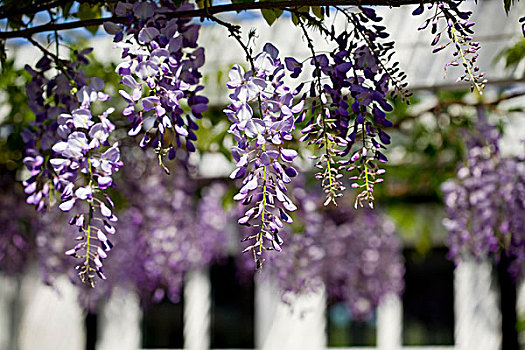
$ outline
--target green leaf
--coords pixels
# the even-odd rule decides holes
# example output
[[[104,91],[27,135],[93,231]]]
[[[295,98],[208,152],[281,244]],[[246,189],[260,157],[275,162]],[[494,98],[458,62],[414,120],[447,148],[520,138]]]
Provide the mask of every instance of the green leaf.
[[[514,6],[516,2],[520,1],[518,0],[504,0],[504,8],[507,14],[508,14],[512,6]]]
[[[291,17],[293,24],[297,26],[299,23],[299,18],[294,14],[296,13],[292,13]]]
[[[197,0],[196,3],[196,4],[199,9],[203,9],[205,7],[204,4],[205,6],[204,0]]]
[[[278,9],[261,9],[261,12],[264,18],[268,24],[269,25],[271,26],[275,21],[278,18],[282,15],[283,11],[284,10]]]
[[[321,20],[325,19],[324,18],[324,9],[322,7],[318,6],[312,6],[311,9],[314,15]]]
[[[4,69],[7,57],[5,47],[5,41],[1,40],[3,41],[0,41],[0,68],[3,69]]]
[[[503,50],[495,57],[494,62],[495,63],[503,59],[505,60],[505,67],[506,69],[517,66],[525,57],[525,38],[514,45]]]
[[[511,0],[504,0],[504,8],[507,14],[508,14],[509,11],[511,6]]]
[[[81,20],[87,20],[91,19],[100,18],[101,16],[101,9],[99,5],[93,5],[93,6],[86,3],[79,4],[79,8],[77,13],[77,17]],[[90,26],[85,28],[87,29],[87,30],[94,35],[95,35],[97,31],[99,26]]]
[[[71,16],[71,10],[72,6],[74,3],[74,1],[72,1],[65,3],[62,7],[62,13],[63,17],[67,19],[68,18]]]

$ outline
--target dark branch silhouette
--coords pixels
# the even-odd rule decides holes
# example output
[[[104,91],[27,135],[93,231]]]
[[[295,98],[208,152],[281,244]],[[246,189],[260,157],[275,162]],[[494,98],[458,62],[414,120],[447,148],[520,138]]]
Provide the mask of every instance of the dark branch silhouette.
[[[175,11],[167,15],[170,18],[183,18],[194,17],[207,18],[211,15],[228,12],[264,9],[285,9],[296,8],[306,6],[355,6],[368,5],[397,7],[405,5],[435,2],[435,0],[332,0],[284,0],[286,1],[240,3],[211,6],[204,9],[200,9],[181,11]],[[127,21],[126,17],[108,17],[104,18],[96,18],[85,20],[81,20],[57,24],[50,23],[20,30],[4,31],[0,32],[0,40],[23,37],[28,37],[38,33],[53,31],[58,31],[100,25],[107,21],[118,23]]]

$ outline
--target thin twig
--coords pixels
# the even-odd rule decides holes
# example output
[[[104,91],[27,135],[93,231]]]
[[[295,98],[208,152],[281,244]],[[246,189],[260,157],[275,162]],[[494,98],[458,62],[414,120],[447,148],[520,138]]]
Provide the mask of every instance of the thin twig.
[[[402,87],[402,81],[398,80],[393,72],[392,68],[387,67],[388,62],[383,62],[384,58],[376,44],[371,41],[369,36],[365,33],[357,22],[354,15],[350,15],[343,9],[337,6],[334,7],[345,16],[352,23],[354,27],[361,35],[370,49],[377,61],[380,66],[386,74],[390,77],[392,84],[397,92],[399,92],[403,99],[410,97],[410,93],[406,89]]]
[[[59,69],[71,82],[72,79],[68,72],[67,73],[67,68],[65,64],[66,61],[59,58],[59,56],[52,53],[31,37],[25,39],[31,42],[32,45],[36,47],[43,52],[44,55],[49,56],[55,61],[57,67],[55,68]]]
[[[320,99],[320,112],[322,124],[323,132],[324,144],[324,148],[327,165],[328,178],[329,182],[329,196],[331,201],[337,206],[336,200],[335,202],[336,194],[334,191],[334,182],[337,181],[333,176],[331,166],[332,158],[331,154],[332,149],[329,145],[329,140],[327,132],[327,127],[325,111],[325,107],[321,97],[323,93],[323,88],[321,80],[321,68],[318,61],[316,53],[314,48],[312,39],[309,37],[308,32],[304,24],[302,19],[298,16],[298,20],[312,55],[312,59],[314,63],[315,67],[315,71],[317,79],[318,91]]]
[[[255,74],[255,67],[252,55],[248,45],[243,42],[240,33],[240,27],[224,21],[208,13],[207,18],[213,21],[222,26],[226,27],[230,33],[230,36],[234,37],[234,38],[239,44],[242,48],[246,55],[246,59],[249,63],[251,67],[252,74]],[[263,116],[262,107],[262,103],[261,98],[259,93],[257,96],[260,115]]]

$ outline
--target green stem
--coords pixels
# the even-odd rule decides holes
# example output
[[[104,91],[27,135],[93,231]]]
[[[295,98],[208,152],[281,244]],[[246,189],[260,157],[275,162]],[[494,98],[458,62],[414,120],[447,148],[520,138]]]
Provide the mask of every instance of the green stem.
[[[456,43],[459,52],[466,68],[467,72],[469,75],[476,89],[480,95],[482,94],[482,90],[478,83],[477,83],[473,73],[472,72],[470,68],[469,63],[465,56],[458,37],[454,28],[452,25],[451,30],[451,31],[453,35],[454,41]]]
[[[259,236],[260,245],[259,246],[259,253],[262,253],[263,241],[263,232],[265,224],[265,212],[266,206],[267,184],[267,166],[264,166],[263,173],[263,183],[262,204],[263,204],[261,216],[261,226]],[[265,152],[265,144],[263,144],[262,147],[262,151]]]
[[[367,200],[369,200],[370,196],[369,185],[368,168],[367,164],[366,166],[366,160],[364,164],[365,170],[365,183],[367,194]]]
[[[90,202],[89,207],[89,212],[87,220],[86,219],[87,225],[86,250],[85,272],[89,277],[89,265],[90,253],[91,231],[91,222],[93,215],[93,206]],[[92,166],[90,157],[87,157],[88,167],[89,177],[90,175],[89,186],[93,185],[92,184]]]
[[[87,220],[87,227],[86,248],[86,252],[85,271],[86,273],[89,277],[89,266],[90,250],[91,230],[91,221],[93,214],[93,207],[90,203],[89,208],[89,214]]]
[[[326,125],[324,105],[321,99],[321,116],[323,133],[325,154],[327,163],[327,168],[330,190],[330,197],[335,204],[335,195],[333,187],[333,183],[331,167],[331,158],[329,144],[329,140],[327,134],[327,127]],[[312,54],[312,58],[314,62],[316,69],[316,74],[318,89],[319,94],[322,94],[321,71],[319,64],[317,60],[315,50],[313,46],[311,38],[309,36],[305,26],[302,20],[298,16],[299,23],[302,29],[304,35],[307,41],[308,46]]]

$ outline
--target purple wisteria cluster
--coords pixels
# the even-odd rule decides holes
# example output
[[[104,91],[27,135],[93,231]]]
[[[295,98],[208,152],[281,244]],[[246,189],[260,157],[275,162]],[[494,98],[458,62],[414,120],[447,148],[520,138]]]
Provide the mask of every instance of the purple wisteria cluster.
[[[388,162],[382,151],[391,139],[383,129],[393,125],[386,117],[386,112],[392,111],[392,107],[387,100],[387,93],[392,85],[395,94],[406,100],[409,95],[405,90],[404,74],[400,73],[396,63],[391,65],[388,58],[393,47],[393,42],[382,42],[389,36],[384,27],[378,24],[383,18],[377,16],[373,9],[361,8],[361,12],[355,13],[343,9],[339,9],[354,29],[337,34],[324,28],[324,34],[332,39],[338,46],[329,54],[317,54],[305,26],[301,21],[304,35],[312,54],[311,63],[314,69],[312,75],[314,79],[310,86],[310,97],[317,98],[312,106],[313,117],[302,131],[304,135],[301,140],[317,146],[323,153],[318,159],[316,166],[321,169],[316,176],[322,183],[326,196],[325,205],[331,202],[335,203],[344,187],[341,181],[343,169],[353,173],[351,177],[352,187],[360,190],[354,206],[363,206],[364,201],[373,208],[373,188],[375,184],[384,181],[378,177],[385,172],[379,167],[379,163]],[[287,67],[295,75],[299,75],[302,65],[294,59],[289,59]]]
[[[35,251],[32,253],[36,258],[38,265],[38,272],[44,284],[51,286],[55,286],[56,280],[65,275],[73,284],[84,286],[89,290],[94,289],[89,286],[83,284],[79,278],[75,269],[76,260],[63,253],[70,249],[72,240],[77,236],[76,230],[72,230],[69,225],[64,224],[69,221],[69,216],[73,213],[80,213],[82,209],[79,205],[77,208],[72,209],[72,212],[63,212],[59,210],[50,210],[44,215],[40,215],[36,218],[35,223],[31,228],[32,235],[35,242]]]
[[[452,44],[454,46],[453,59],[444,66],[445,72],[449,66],[461,66],[464,70],[464,74],[457,79],[457,81],[465,81],[471,83],[471,90],[475,89],[481,95],[487,81],[484,77],[485,73],[480,71],[476,63],[480,47],[479,42],[473,41],[472,35],[474,34],[472,27],[475,23],[470,21],[471,11],[460,11],[459,6],[464,0],[453,0],[434,3],[430,3],[426,5],[422,4],[413,11],[412,15],[419,15],[423,13],[426,6],[428,10],[434,9],[433,15],[429,18],[425,20],[418,30],[423,30],[430,27],[432,35],[435,35],[430,45],[435,46],[432,52],[435,53],[440,51]],[[440,44],[444,32],[447,37],[445,44]]]
[[[15,275],[24,272],[33,255],[35,242],[31,230],[38,222],[36,216],[29,206],[25,204],[25,196],[15,178],[14,174],[1,168],[0,177],[0,203],[2,203],[2,210],[0,210],[0,270],[8,275]]]
[[[324,234],[328,237],[324,248],[327,254],[323,262],[326,289],[329,297],[333,300],[345,302],[355,318],[365,319],[370,318],[383,297],[391,293],[400,295],[404,286],[404,267],[401,240],[394,234],[395,226],[392,221],[385,216],[369,209],[358,212],[352,219],[346,219],[351,216],[352,207],[347,206],[346,210],[333,212],[331,216],[335,224],[330,226]]]
[[[54,210],[39,218],[30,216],[36,223],[29,228],[35,237],[31,236],[23,256],[34,255],[38,260],[39,271],[45,283],[53,285],[56,278],[65,275],[75,284],[79,284],[78,295],[80,305],[87,310],[96,311],[100,301],[107,299],[116,289],[127,292],[137,292],[143,304],[159,302],[166,297],[175,302],[179,301],[185,273],[189,271],[203,268],[227,255],[229,237],[228,226],[232,217],[223,210],[222,199],[227,189],[223,184],[213,183],[200,189],[182,166],[174,168],[171,176],[165,175],[159,167],[155,165],[156,159],[151,154],[125,147],[122,158],[135,166],[121,168],[118,190],[125,198],[125,203],[120,203],[118,222],[110,224],[120,233],[111,237],[113,245],[110,259],[104,260],[104,274],[112,277],[95,288],[89,288],[79,283],[74,271],[74,260],[63,254],[74,235],[63,223],[67,220],[66,213]],[[82,212],[80,206],[76,205],[72,210],[80,216]],[[0,248],[3,243],[9,236],[0,235]],[[9,262],[0,259],[2,268]],[[11,255],[15,248],[9,248],[6,253]],[[23,230],[18,230],[17,235],[23,234]]]
[[[100,278],[105,279],[102,260],[107,257],[107,253],[113,246],[107,235],[113,235],[116,231],[112,223],[118,221],[113,212],[113,203],[105,190],[112,186],[113,182],[112,175],[122,167],[118,142],[110,144],[109,139],[110,134],[116,127],[107,119],[113,108],[107,110],[97,117],[93,116],[90,109],[92,103],[99,101],[105,101],[110,97],[100,91],[104,88],[104,82],[98,78],[92,78],[89,85],[82,87],[77,93],[79,108],[75,109],[69,114],[59,114],[57,133],[61,139],[51,147],[55,155],[50,159],[50,163],[61,184],[62,189],[60,196],[62,202],[58,207],[63,211],[70,211],[78,202],[85,203],[86,208],[80,213],[71,218],[70,224],[77,227],[80,234],[74,239],[79,242],[71,249],[65,253],[83,261],[76,266],[82,282],[95,286],[93,279],[97,274]]]
[[[120,83],[127,88],[118,91],[128,105],[123,112],[131,124],[129,135],[134,136],[144,131],[140,146],[152,145],[158,155],[159,162],[167,172],[167,167],[163,165],[163,157],[167,155],[169,159],[175,158],[176,148],[184,143],[187,151],[191,152],[195,151],[196,136],[194,132],[198,127],[194,119],[202,117],[202,113],[207,109],[208,98],[198,94],[204,87],[198,84],[201,77],[199,69],[204,63],[204,48],[198,47],[197,42],[200,26],[187,18],[168,19],[169,12],[192,9],[193,5],[186,4],[176,7],[166,0],[162,6],[149,2],[118,2],[114,10],[115,15],[128,18],[129,23],[125,25],[107,22],[103,25],[108,33],[114,35],[115,46],[122,49],[122,62],[117,66],[116,72],[123,77]],[[189,106],[191,112],[184,109],[185,105]]]
[[[465,164],[459,167],[456,179],[445,182],[442,186],[448,217],[443,222],[449,233],[448,244],[450,249],[449,256],[457,262],[466,256],[471,256],[479,260],[490,258],[498,259],[503,254],[507,255],[512,263],[509,271],[515,278],[522,273],[525,262],[525,208],[525,158],[521,157],[510,158],[501,156],[497,145],[501,135],[495,127],[488,125],[481,113],[476,135],[470,135],[467,143],[468,157]]]
[[[23,182],[26,194],[28,194],[27,203],[35,206],[38,211],[45,210],[56,202],[52,192],[62,190],[62,184],[52,169],[49,160],[52,154],[51,147],[60,139],[57,133],[58,125],[58,116],[63,113],[69,113],[78,107],[78,101],[75,91],[87,85],[89,79],[83,74],[81,67],[89,63],[85,55],[91,52],[91,48],[75,53],[75,60],[66,61],[49,55],[44,55],[33,68],[27,64],[25,68],[32,78],[26,89],[30,109],[35,115],[35,119],[21,135],[25,144],[24,157],[24,163],[29,172],[30,177]],[[57,73],[50,77],[50,71],[57,68]]]
[[[170,177],[163,173],[160,168],[155,166],[155,159],[143,152],[129,156],[129,161],[136,165],[133,169],[123,168],[124,178],[119,186],[128,201],[129,207],[124,210],[118,223],[119,235],[119,243],[115,248],[115,252],[108,264],[108,269],[118,275],[120,280],[132,286],[139,294],[145,303],[161,301],[165,296],[175,302],[179,300],[185,272],[202,268],[227,254],[229,216],[223,211],[222,200],[225,190],[224,185],[214,184],[202,189],[200,199],[196,198],[197,185],[189,176],[183,166],[177,166]]]
[[[110,97],[103,92],[104,82],[99,78],[86,78],[80,67],[88,63],[86,56],[92,49],[87,49],[76,53],[76,61],[65,61],[51,54],[44,55],[35,66],[36,70],[28,66],[26,68],[33,78],[27,89],[31,101],[30,106],[37,119],[24,132],[22,136],[26,144],[26,155],[24,162],[30,174],[29,178],[23,182],[27,196],[27,203],[35,205],[38,211],[54,205],[58,200],[60,211],[70,211],[78,201],[86,204],[86,210],[70,219],[70,224],[77,226],[80,234],[76,237],[77,245],[65,253],[83,260],[76,268],[82,281],[94,286],[93,277],[97,275],[104,279],[102,259],[106,257],[112,245],[105,234],[115,234],[115,230],[110,222],[118,221],[112,210],[112,202],[105,190],[112,186],[112,175],[122,166],[118,143],[110,144],[109,137],[115,126],[109,121],[108,116],[114,109],[110,109],[98,116],[93,116],[91,110],[92,104],[97,101],[107,101]],[[45,73],[53,68],[61,72],[49,80]]]
[[[356,319],[367,319],[373,316],[373,312],[383,297],[390,293],[399,294],[402,290],[404,269],[400,239],[395,234],[395,226],[391,220],[375,210],[365,209],[356,211],[343,200],[337,209],[323,210],[320,196],[307,192],[302,188],[294,188],[294,194],[298,201],[297,223],[301,224],[298,232],[286,235],[286,242],[282,245],[287,254],[275,254],[268,257],[268,265],[260,277],[277,283],[282,293],[283,301],[288,302],[293,295],[305,294],[317,291],[324,285],[328,297],[335,301],[343,301]]]
[[[285,143],[293,138],[291,133],[295,127],[296,115],[303,115],[304,100],[294,103],[294,96],[298,93],[283,83],[285,72],[284,65],[278,57],[279,52],[272,44],[266,44],[262,52],[253,58],[253,69],[246,72],[240,65],[234,65],[229,73],[230,80],[227,85],[233,92],[228,96],[232,102],[225,111],[232,124],[229,130],[237,144],[231,148],[232,155],[236,163],[236,170],[230,175],[230,179],[242,179],[242,186],[233,199],[241,202],[248,208],[238,222],[242,225],[254,228],[244,240],[251,243],[243,252],[251,251],[259,269],[264,260],[263,250],[281,250],[282,239],[279,235],[279,230],[283,227],[283,223],[292,223],[289,213],[298,209],[287,195],[287,184],[298,174],[292,163],[298,152],[285,147]]]

